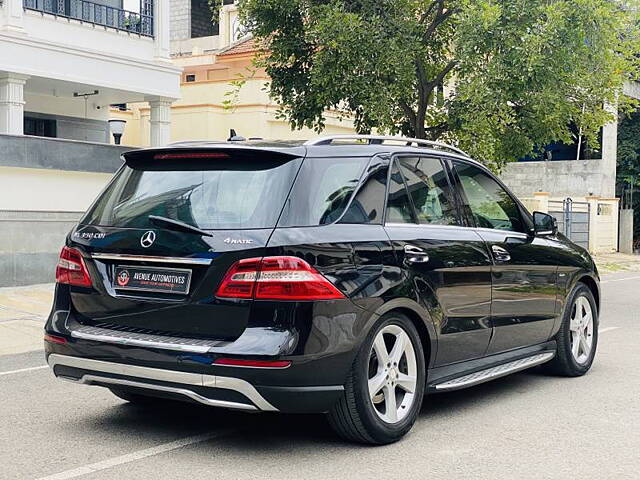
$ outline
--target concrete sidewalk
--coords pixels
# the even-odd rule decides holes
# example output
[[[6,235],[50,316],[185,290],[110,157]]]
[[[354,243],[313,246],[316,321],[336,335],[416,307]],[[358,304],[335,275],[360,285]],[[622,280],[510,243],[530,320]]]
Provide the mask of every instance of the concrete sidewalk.
[[[7,355],[42,349],[43,324],[51,308],[54,284],[42,284],[23,287],[8,287],[0,288],[0,355]]]
[[[640,271],[640,255],[632,255],[615,252],[617,253],[602,254],[594,255],[593,257],[598,267],[600,274],[613,273],[623,271]]]

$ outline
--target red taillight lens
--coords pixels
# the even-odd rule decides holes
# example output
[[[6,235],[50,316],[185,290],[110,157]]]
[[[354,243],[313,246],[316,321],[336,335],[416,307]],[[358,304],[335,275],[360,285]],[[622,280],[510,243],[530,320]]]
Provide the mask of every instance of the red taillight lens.
[[[227,273],[215,296],[226,298],[251,298],[267,300],[317,300],[340,299],[345,297],[336,287],[305,261],[297,257],[278,256],[240,260],[233,265]]]
[[[63,345],[67,343],[67,341],[65,338],[56,336],[54,335],[45,334],[44,337],[44,341],[50,343],[59,344]]]
[[[261,260],[260,258],[252,258],[238,261],[231,267],[225,276],[216,294],[218,297],[231,298],[253,298],[254,290],[255,283],[259,269]]]
[[[74,248],[64,247],[61,252],[58,264],[56,270],[56,281],[59,283],[87,287],[91,286],[92,284],[85,262],[80,252]]]
[[[214,365],[235,366],[242,367],[265,368],[272,368],[281,369],[289,367],[292,363],[289,361],[273,361],[251,360],[242,359],[224,358],[220,358],[214,361]]]

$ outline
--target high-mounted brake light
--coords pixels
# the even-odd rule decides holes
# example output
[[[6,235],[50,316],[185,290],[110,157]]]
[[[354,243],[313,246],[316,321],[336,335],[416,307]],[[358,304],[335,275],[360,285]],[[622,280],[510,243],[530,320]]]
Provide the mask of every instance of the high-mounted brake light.
[[[92,284],[90,276],[81,253],[76,249],[64,246],[62,250],[56,270],[56,282],[63,284],[68,284],[77,286],[90,287]]]
[[[216,294],[219,298],[252,298],[266,300],[324,300],[344,298],[344,294],[316,270],[305,261],[297,257],[281,256],[274,257],[254,258],[240,260],[231,267],[225,276]]]
[[[158,154],[154,155],[154,159],[159,160],[184,159],[213,159],[230,158],[228,154],[224,153],[207,153],[201,152],[203,153],[180,153]]]

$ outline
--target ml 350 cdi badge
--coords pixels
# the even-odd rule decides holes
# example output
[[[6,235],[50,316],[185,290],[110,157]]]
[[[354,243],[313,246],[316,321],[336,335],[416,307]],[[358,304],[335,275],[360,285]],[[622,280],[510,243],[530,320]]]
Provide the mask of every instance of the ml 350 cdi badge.
[[[581,376],[589,370],[596,352],[600,298],[598,273],[588,253],[559,233],[554,218],[541,212],[530,214],[493,174],[455,147],[421,140],[368,136],[338,136],[297,143],[278,142],[183,143],[164,148],[137,150],[123,154],[124,165],[69,235],[58,262],[54,305],[45,329],[46,357],[56,376],[82,384],[103,386],[130,403],[169,398],[232,409],[326,414],[331,425],[341,436],[360,443],[383,444],[399,440],[414,424],[426,394],[456,390],[539,365],[547,371],[566,376]]]

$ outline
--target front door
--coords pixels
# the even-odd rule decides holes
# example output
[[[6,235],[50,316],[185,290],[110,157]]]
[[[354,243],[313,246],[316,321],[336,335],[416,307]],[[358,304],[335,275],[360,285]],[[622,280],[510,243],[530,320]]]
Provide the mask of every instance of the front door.
[[[492,301],[491,316],[494,332],[487,354],[498,353],[520,347],[542,343],[548,339],[555,319],[557,265],[550,254],[551,247],[547,240],[533,235],[525,213],[514,199],[491,175],[475,165],[461,162],[454,162],[465,205],[476,225],[476,231],[484,239],[493,258],[492,277]]]
[[[404,296],[415,295],[417,301],[430,312],[438,337],[438,347],[435,366],[443,365],[481,357],[487,350],[491,336],[490,313],[491,287],[491,261],[485,244],[474,230],[461,225],[459,213],[453,198],[447,173],[439,158],[428,157],[404,156],[395,159],[391,171],[385,228],[392,242],[401,270],[410,276],[402,284],[414,286],[412,292],[398,292]]]

